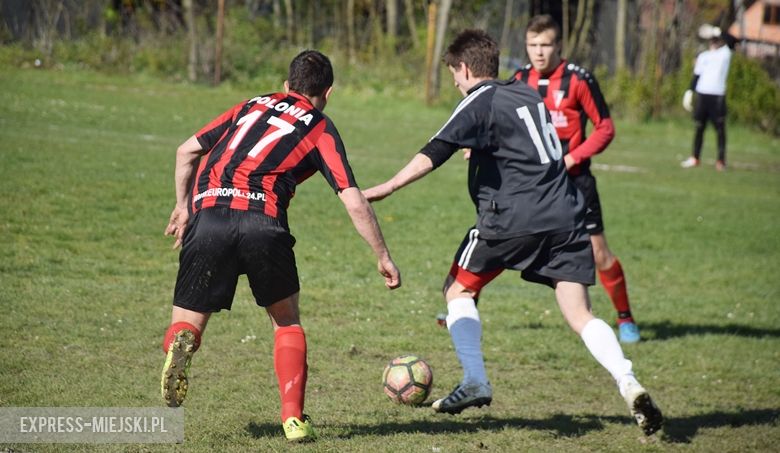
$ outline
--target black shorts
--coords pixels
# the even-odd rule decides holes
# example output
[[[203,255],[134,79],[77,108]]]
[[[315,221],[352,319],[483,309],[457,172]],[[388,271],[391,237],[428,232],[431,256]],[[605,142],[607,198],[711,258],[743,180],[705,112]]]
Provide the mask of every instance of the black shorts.
[[[528,281],[545,284],[552,287],[554,280],[574,282],[592,286],[595,282],[595,267],[590,237],[583,229],[559,233],[543,233],[506,239],[488,240],[480,238],[477,228],[472,228],[465,237],[456,253],[450,273],[452,277],[468,289],[477,292],[505,269],[509,269],[521,271],[521,277]]]
[[[246,274],[256,302],[260,306],[267,306],[296,293],[300,289],[293,247],[295,243],[294,237],[275,219],[258,212],[242,211],[220,207],[199,210],[190,220],[183,240],[173,305],[198,312],[216,312],[231,307],[239,275]]]
[[[575,185],[584,196],[586,208],[585,224],[585,228],[589,234],[595,235],[604,232],[604,227],[601,206],[595,177],[588,171],[575,176],[570,176]]]
[[[693,115],[694,120],[703,124],[709,120],[716,125],[724,122],[727,114],[726,100],[726,96],[702,94],[698,93],[697,92]]]

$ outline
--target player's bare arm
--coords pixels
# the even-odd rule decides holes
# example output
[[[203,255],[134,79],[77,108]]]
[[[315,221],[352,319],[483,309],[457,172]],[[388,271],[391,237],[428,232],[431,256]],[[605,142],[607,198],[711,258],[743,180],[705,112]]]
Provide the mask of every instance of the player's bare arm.
[[[385,277],[385,285],[390,289],[401,287],[401,278],[400,273],[390,255],[374,212],[369,203],[358,188],[351,187],[340,191],[339,196],[352,220],[357,231],[370,246],[378,259],[378,272]]]
[[[175,240],[173,248],[177,248],[181,245],[183,237],[189,217],[188,204],[188,191],[191,186],[193,177],[200,157],[204,152],[196,137],[193,135],[178,147],[176,155],[175,178],[175,184],[176,204],[171,214],[169,222],[165,230],[165,235],[169,235],[174,236]]]
[[[434,167],[433,163],[429,157],[419,153],[414,156],[410,162],[388,181],[363,191],[364,195],[369,202],[378,201],[390,195],[395,191],[423,177],[432,171]]]

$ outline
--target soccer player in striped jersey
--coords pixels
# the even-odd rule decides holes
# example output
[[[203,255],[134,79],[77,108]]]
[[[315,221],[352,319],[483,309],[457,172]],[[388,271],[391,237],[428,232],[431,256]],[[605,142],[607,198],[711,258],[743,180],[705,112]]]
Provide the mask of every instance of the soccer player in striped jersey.
[[[239,275],[246,274],[257,304],[265,308],[274,331],[274,367],[278,380],[283,428],[288,441],[304,441],[316,438],[309,416],[302,414],[307,376],[307,345],[299,314],[299,282],[293,249],[295,241],[289,230],[286,211],[297,185],[319,170],[341,199],[357,230],[377,256],[379,272],[390,290],[401,286],[400,274],[389,253],[373,210],[357,186],[340,137],[333,123],[323,112],[332,91],[333,71],[329,59],[318,51],[306,50],[292,60],[283,92],[264,94],[236,105],[219,116],[179,146],[176,154],[175,181],[176,202],[165,233],[175,237],[174,248],[181,245],[180,264],[174,296],[171,323],[164,336],[163,350],[167,355],[162,374],[161,391],[166,403],[173,407],[181,405],[188,389],[187,371],[211,313],[230,308]]]
[[[550,15],[541,15],[531,18],[526,29],[526,49],[530,63],[516,73],[514,77],[537,89],[550,113],[564,151],[564,161],[568,172],[575,184],[585,197],[587,212],[585,225],[590,236],[599,278],[617,313],[617,321],[620,341],[626,343],[634,343],[640,340],[639,330],[632,316],[624,273],[620,262],[608,246],[604,231],[602,212],[595,178],[590,169],[591,157],[603,151],[614,137],[615,129],[606,103],[594,75],[585,69],[561,58],[561,36],[559,26]],[[586,126],[589,119],[595,125],[592,133],[586,137]]]
[[[492,402],[492,393],[481,350],[482,327],[475,299],[483,288],[505,269],[520,271],[523,279],[553,287],[560,310],[569,326],[581,337],[587,349],[612,376],[640,427],[649,435],[660,429],[663,419],[660,411],[633,374],[631,361],[627,360],[612,329],[591,313],[587,286],[594,283],[594,260],[590,240],[584,227],[585,201],[566,173],[561,146],[541,97],[529,86],[516,80],[498,81],[499,50],[495,41],[482,30],[465,30],[454,39],[444,57],[456,86],[465,97],[444,125],[410,162],[389,180],[364,191],[370,201],[380,200],[433,171],[461,148],[470,148],[468,188],[476,209],[476,225],[470,228],[457,251],[443,289],[448,311],[446,322],[455,350],[464,372],[462,380],[449,395],[433,402],[434,411],[455,414],[469,407],[488,405]]]

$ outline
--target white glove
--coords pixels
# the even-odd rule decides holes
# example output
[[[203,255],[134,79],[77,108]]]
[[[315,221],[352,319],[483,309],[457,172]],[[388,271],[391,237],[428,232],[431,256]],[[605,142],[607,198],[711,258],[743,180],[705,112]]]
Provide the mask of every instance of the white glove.
[[[683,98],[682,104],[685,110],[689,112],[693,111],[693,106],[692,102],[693,98],[693,91],[689,89],[685,91]]]

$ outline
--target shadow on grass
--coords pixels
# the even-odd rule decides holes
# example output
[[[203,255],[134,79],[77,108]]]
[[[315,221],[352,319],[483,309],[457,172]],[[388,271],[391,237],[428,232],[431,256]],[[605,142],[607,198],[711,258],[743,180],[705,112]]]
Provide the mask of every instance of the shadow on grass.
[[[339,424],[330,426],[341,432],[334,437],[346,439],[358,436],[387,436],[402,433],[447,434],[450,433],[474,433],[480,431],[501,431],[507,429],[529,429],[554,432],[558,437],[578,437],[586,434],[591,431],[603,430],[605,422],[631,424],[635,423],[630,417],[602,416],[588,415],[575,417],[570,415],[557,414],[545,419],[537,420],[512,417],[508,418],[498,418],[487,416],[466,419],[444,415],[432,420],[421,421],[395,422],[390,421],[377,424]],[[280,429],[277,425],[252,423],[247,424],[247,430],[253,437],[278,436]]]
[[[709,334],[732,335],[755,338],[770,337],[780,337],[780,329],[766,328],[759,328],[736,324],[718,325],[694,324],[679,324],[671,322],[640,322],[639,326],[644,337],[654,340],[664,340],[677,337],[683,337],[689,335],[700,335]]]
[[[736,428],[745,426],[766,425],[777,425],[780,421],[780,408],[772,409],[754,409],[731,412],[715,412],[693,416],[669,419],[665,423],[663,441],[678,443],[690,443],[701,428],[716,428],[729,427]]]
[[[329,426],[340,432],[335,438],[347,439],[359,436],[387,436],[403,433],[445,434],[454,433],[475,433],[481,431],[502,431],[506,429],[529,429],[554,433],[555,437],[567,437],[574,438],[586,435],[590,432],[604,430],[604,423],[631,425],[636,424],[630,416],[567,415],[563,414],[556,414],[548,418],[535,420],[514,417],[504,418],[497,418],[490,416],[466,419],[450,416],[442,416],[435,419],[422,421],[396,422],[389,421],[377,424],[338,424]],[[780,422],[780,408],[774,409],[755,409],[730,412],[716,412],[694,416],[669,418],[666,420],[661,438],[663,442],[678,443],[690,443],[701,428],[738,427],[760,425],[772,425]],[[258,424],[251,421],[245,429],[255,438],[270,437],[278,437],[280,433],[279,424]]]

